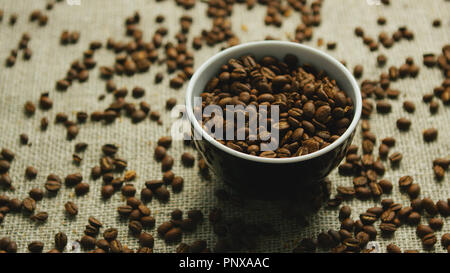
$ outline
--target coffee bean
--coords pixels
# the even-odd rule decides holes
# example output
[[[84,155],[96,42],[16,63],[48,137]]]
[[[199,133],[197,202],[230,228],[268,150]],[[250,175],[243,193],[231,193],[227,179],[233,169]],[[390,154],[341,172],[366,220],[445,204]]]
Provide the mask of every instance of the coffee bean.
[[[363,74],[363,67],[360,65],[356,65],[354,68],[353,73],[356,78],[360,78]]]
[[[438,133],[437,129],[433,128],[430,128],[423,131],[423,138],[426,142],[430,142],[436,140],[438,135]]]
[[[182,236],[182,230],[179,228],[175,227],[167,231],[164,235],[164,240],[167,242],[165,243],[170,243],[180,241]]]
[[[161,167],[163,172],[171,170],[174,163],[174,160],[172,156],[168,155],[167,155],[162,159],[162,163]]]
[[[21,134],[20,137],[20,141],[22,145],[27,145],[29,141],[29,138],[27,134]]]
[[[411,125],[411,121],[405,118],[401,118],[397,120],[396,124],[398,129],[402,130],[404,131],[409,130],[409,129]]]
[[[142,226],[141,222],[137,221],[130,221],[128,227],[129,225],[129,230],[135,235],[139,235],[141,232],[143,227]]]
[[[433,199],[427,198],[423,198],[422,201],[422,205],[424,209],[425,209],[428,214],[433,216],[437,214],[438,213],[438,209],[436,204],[431,200]]]
[[[86,235],[85,235],[81,238],[80,242],[81,246],[85,249],[94,249],[96,245],[96,239],[93,237]]]
[[[32,198],[37,201],[39,201],[43,199],[44,194],[42,190],[37,188],[34,188],[30,190],[29,195]]]
[[[65,233],[61,232],[60,232],[55,235],[55,246],[57,250],[63,251],[67,244],[68,240],[68,239]]]
[[[78,184],[75,187],[75,193],[79,196],[84,195],[89,192],[89,184],[83,182]]]
[[[424,247],[429,248],[435,245],[437,241],[436,235],[434,233],[430,233],[426,235],[422,238],[422,242],[424,246]]]
[[[48,218],[48,213],[46,212],[39,212],[35,214],[30,217],[31,220],[39,221],[40,222],[45,222]]]
[[[121,191],[124,196],[129,197],[134,196],[136,192],[136,188],[131,184],[127,184],[122,187]]]
[[[404,101],[403,106],[403,107],[405,110],[406,111],[410,113],[413,113],[415,110],[415,106],[413,102],[411,101]]]
[[[413,181],[413,178],[410,176],[402,176],[404,177],[400,177],[399,182],[399,187],[404,189],[408,188],[412,185]]]
[[[389,102],[385,101],[378,101],[376,105],[377,112],[380,113],[387,113],[391,112],[391,104]]]
[[[137,86],[138,87],[134,87],[132,91],[132,96],[135,98],[140,98],[144,96],[145,94],[145,89],[141,87]]]
[[[419,196],[421,189],[420,191],[420,186],[417,184],[412,184],[412,186],[411,184],[407,190],[407,192],[410,198],[413,199],[417,198]]]
[[[10,163],[8,161],[0,159],[0,173],[5,173],[9,171],[10,167]]]
[[[397,229],[396,225],[391,223],[381,223],[380,225],[380,229],[382,232],[390,234],[390,233],[394,233]]]
[[[155,218],[151,216],[143,216],[142,218],[141,216],[140,222],[142,223],[143,227],[148,228],[153,228],[155,225]]]
[[[429,220],[429,225],[432,229],[436,231],[437,230],[441,230],[443,225],[444,224],[442,219],[438,218],[432,218],[430,219]]]
[[[116,239],[118,235],[118,230],[114,228],[109,228],[105,230],[103,234],[104,239],[110,242]]]
[[[166,148],[162,146],[159,145],[155,148],[154,155],[157,160],[162,160],[166,155]]]
[[[175,176],[172,181],[171,186],[172,186],[172,190],[176,193],[181,191],[183,188],[184,180],[183,178],[179,176]]]
[[[446,233],[442,235],[441,240],[441,245],[445,248],[447,248],[450,244],[450,233]]]
[[[112,240],[114,241],[109,242],[110,250],[111,253],[119,253],[123,252],[123,248],[124,249],[121,243],[117,240]]]
[[[2,148],[1,152],[0,153],[4,160],[5,159],[9,161],[12,161],[14,159],[15,155],[12,151],[6,148]]]
[[[44,247],[44,243],[39,241],[34,241],[29,244],[28,245],[28,250],[32,253],[41,253]]]
[[[166,109],[171,110],[177,103],[177,102],[176,98],[169,98],[166,102]]]
[[[450,215],[450,207],[449,203],[443,200],[439,200],[436,204],[437,207],[440,214],[444,217],[446,217]]]
[[[141,247],[144,247],[153,248],[154,244],[154,239],[152,235],[148,233],[144,232],[139,235],[139,243]]]
[[[165,186],[160,186],[162,187],[158,187],[154,192],[156,196],[156,198],[162,202],[166,202],[168,201],[170,197],[170,193]]]
[[[397,165],[401,162],[402,158],[402,154],[397,152],[395,153],[393,153],[390,157],[389,155],[389,159],[392,165]]]
[[[416,225],[420,223],[421,217],[421,215],[417,212],[414,211],[410,213],[407,218],[407,222],[412,225]]]
[[[74,216],[78,214],[78,206],[74,203],[70,201],[66,202],[64,206],[66,211],[70,216]]]
[[[339,212],[339,218],[341,221],[350,217],[351,215],[351,208],[348,206],[342,206]]]
[[[78,184],[82,181],[83,177],[80,173],[76,173],[68,175],[67,175],[65,179],[65,184],[69,186],[74,186]]]
[[[428,234],[432,234],[434,232],[432,228],[430,226],[426,225],[419,224],[416,229],[416,232],[419,237],[422,238],[426,235]]]
[[[27,197],[22,202],[22,206],[25,211],[29,213],[31,213],[35,210],[36,206],[36,201],[34,199]]]
[[[144,201],[148,202],[151,201],[152,197],[153,197],[153,193],[150,189],[146,188],[143,188],[141,191],[140,197],[141,195],[141,200]]]
[[[186,152],[182,154],[181,158],[182,162],[185,166],[189,167],[193,166],[195,161],[195,157],[191,154],[187,152]]]
[[[402,253],[401,249],[396,245],[394,244],[391,244],[387,245],[386,249],[388,253]]]
[[[101,194],[103,198],[107,199],[111,197],[114,193],[114,187],[111,185],[104,185],[101,190]]]

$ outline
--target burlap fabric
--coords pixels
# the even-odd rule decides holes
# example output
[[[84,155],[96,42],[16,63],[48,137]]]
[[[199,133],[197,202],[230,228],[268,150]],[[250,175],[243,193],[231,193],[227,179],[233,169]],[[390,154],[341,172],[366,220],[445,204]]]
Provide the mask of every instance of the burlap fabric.
[[[0,2],[5,14],[0,27],[0,60],[5,60],[24,32],[32,34],[29,46],[33,51],[32,60],[25,62],[19,57],[14,68],[0,68],[0,147],[9,147],[17,154],[9,173],[17,190],[13,192],[0,190],[2,194],[23,199],[33,187],[43,188],[46,176],[51,172],[62,176],[80,171],[91,186],[89,194],[76,198],[73,189],[64,187],[57,196],[38,202],[37,211],[47,211],[50,217],[45,224],[35,224],[21,214],[8,214],[0,227],[0,237],[8,236],[17,242],[20,252],[26,252],[28,243],[37,239],[45,243],[45,252],[53,247],[54,234],[60,231],[66,232],[71,242],[81,237],[89,216],[94,216],[104,223],[105,228],[114,227],[119,229],[119,241],[136,250],[139,242],[128,233],[127,221],[119,219],[116,208],[125,202],[119,193],[106,202],[100,198],[101,180],[94,181],[89,178],[90,168],[98,163],[101,145],[114,142],[120,146],[119,155],[129,161],[128,169],[136,170],[138,177],[134,183],[139,191],[147,180],[161,178],[161,166],[152,159],[156,141],[160,136],[169,135],[172,119],[164,107],[167,98],[176,96],[181,104],[184,100],[184,91],[170,89],[167,75],[162,84],[155,85],[153,80],[156,73],[165,71],[165,66],[152,66],[149,72],[132,77],[114,77],[118,87],[144,86],[147,91],[144,100],[162,113],[162,127],[148,120],[135,126],[126,118],[107,126],[90,122],[82,126],[77,140],[70,142],[66,140],[66,130],[60,125],[53,124],[55,113],[66,112],[74,120],[76,111],[83,110],[90,112],[103,109],[112,101],[111,94],[102,102],[96,98],[105,92],[105,84],[98,76],[98,69],[94,69],[87,83],[76,83],[66,92],[55,92],[55,81],[63,77],[73,60],[80,58],[91,40],[105,41],[109,37],[124,37],[124,19],[139,9],[145,39],[149,39],[159,25],[154,23],[158,14],[165,14],[170,40],[179,29],[178,20],[182,14],[190,14],[194,19],[189,38],[199,34],[203,28],[210,29],[211,21],[205,14],[207,5],[198,1],[194,9],[186,11],[167,0],[159,3],[152,0],[114,1],[98,0],[92,1],[82,0],[79,6],[60,3],[48,13],[49,21],[45,28],[28,21],[28,16],[33,9],[44,9],[46,1],[10,0]],[[449,23],[450,3],[440,0],[394,0],[389,7],[369,5],[365,0],[326,0],[323,5],[321,26],[315,29],[313,41],[305,43],[317,47],[317,38],[337,42],[337,48],[332,51],[321,48],[340,60],[345,60],[351,69],[358,64],[365,65],[364,78],[377,79],[382,69],[376,67],[376,55],[382,53],[388,56],[388,65],[400,66],[410,56],[421,65],[423,52],[439,53],[443,45],[450,41]],[[432,159],[450,156],[450,109],[441,104],[437,114],[431,115],[426,104],[422,103],[422,95],[430,92],[444,80],[439,70],[422,67],[418,79],[407,79],[392,83],[392,87],[401,91],[399,99],[392,101],[394,111],[387,115],[371,115],[372,130],[379,139],[393,135],[398,141],[393,150],[403,152],[404,158],[399,169],[393,170],[386,163],[387,171],[384,177],[394,182],[394,191],[387,196],[404,205],[410,204],[407,195],[400,193],[397,185],[398,177],[409,174],[422,188],[421,197],[430,197],[435,201],[450,198],[449,174],[439,183],[433,178]],[[256,252],[290,252],[300,238],[317,235],[320,231],[339,228],[338,211],[325,208],[308,218],[309,226],[303,227],[298,221],[283,217],[279,205],[261,202],[247,202],[245,207],[219,202],[214,195],[215,189],[224,187],[219,182],[202,180],[198,173],[198,168],[184,168],[178,159],[183,151],[194,151],[177,141],[168,152],[176,159],[173,171],[185,179],[185,188],[180,194],[172,194],[170,203],[162,204],[154,199],[149,205],[158,225],[170,219],[172,209],[201,209],[205,215],[214,207],[222,207],[226,218],[241,217],[250,223],[270,222],[280,234],[262,238]],[[263,21],[267,7],[257,5],[252,11],[247,11],[244,5],[236,5],[232,17],[233,29],[243,42],[261,40],[268,35],[285,40],[294,35],[295,28],[301,20],[296,12],[285,20],[281,28],[265,27]],[[370,37],[376,38],[382,30],[392,33],[401,25],[407,25],[415,34],[414,42],[401,41],[389,49],[382,48],[372,53],[353,33],[355,26],[361,26]],[[423,249],[413,227],[403,226],[390,238],[377,237],[383,251],[388,243],[395,243],[403,249]],[[26,118],[22,110],[26,100],[37,101],[43,91],[49,91],[55,106],[48,112],[37,111],[34,117]],[[183,241],[189,243],[196,239],[206,239],[212,248],[217,239],[206,220],[193,233],[184,235]],[[79,30],[82,36],[77,44],[63,47],[58,44],[62,30]],[[89,143],[89,149],[82,154],[83,161],[79,168],[71,163],[74,144],[81,141]],[[354,219],[368,208],[380,203],[356,200],[344,203],[352,206]],[[212,48],[206,46],[195,54],[196,68],[220,49],[220,45]],[[422,130],[434,126],[440,130],[438,140],[430,144],[422,141]],[[102,48],[95,56],[98,65],[111,65],[115,56]],[[352,186],[352,178],[339,176],[335,170],[329,177],[333,183],[333,195],[337,185]],[[64,202],[73,200],[79,207],[79,215],[70,220],[64,213]],[[402,116],[413,120],[411,129],[403,134],[398,131],[394,122]],[[167,245],[159,237],[155,243],[154,252],[174,252],[176,245]],[[31,164],[40,172],[35,180],[29,181],[24,177],[25,168]],[[402,102],[407,99],[416,103],[416,113],[408,114],[402,108]],[[48,130],[41,133],[38,121],[45,116],[51,120]],[[31,147],[19,145],[19,136],[23,132],[30,136]],[[19,14],[17,25],[12,27],[7,24],[11,13]],[[434,18],[442,18],[442,28],[432,28],[430,24]],[[383,14],[388,21],[385,26],[376,25],[376,19]],[[438,238],[450,229],[447,217],[443,230],[436,233]],[[444,252],[439,243],[431,251]],[[353,143],[360,144],[360,129]]]

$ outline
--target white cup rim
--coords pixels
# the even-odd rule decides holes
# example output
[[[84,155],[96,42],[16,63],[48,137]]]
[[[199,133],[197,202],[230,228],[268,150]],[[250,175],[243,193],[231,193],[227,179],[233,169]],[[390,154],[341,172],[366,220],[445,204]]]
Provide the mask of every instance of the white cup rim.
[[[198,68],[190,80],[187,90],[185,99],[187,116],[191,124],[197,132],[201,133],[202,138],[221,150],[229,154],[246,160],[263,163],[281,164],[301,162],[321,156],[333,150],[349,138],[355,129],[360,119],[362,110],[362,99],[360,90],[358,84],[352,74],[344,65],[334,58],[323,52],[314,48],[297,43],[282,41],[256,41],[237,45],[219,52],[210,58]],[[232,149],[220,143],[207,133],[199,124],[195,117],[192,104],[192,98],[194,91],[194,86],[203,73],[209,66],[225,56],[232,58],[241,57],[234,53],[245,48],[249,49],[256,46],[263,46],[266,45],[281,45],[299,49],[308,51],[309,54],[318,55],[339,68],[350,82],[353,89],[347,92],[353,92],[355,96],[354,107],[354,115],[351,123],[345,132],[335,141],[326,147],[315,152],[309,154],[296,157],[282,158],[267,158],[246,154]]]

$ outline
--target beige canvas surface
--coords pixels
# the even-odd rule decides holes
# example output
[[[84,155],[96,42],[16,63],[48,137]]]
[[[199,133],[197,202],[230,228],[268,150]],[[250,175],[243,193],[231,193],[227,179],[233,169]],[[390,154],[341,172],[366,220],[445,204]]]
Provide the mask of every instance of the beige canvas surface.
[[[131,89],[138,84],[147,90],[144,100],[162,113],[163,126],[147,120],[135,126],[127,117],[107,126],[90,122],[81,126],[80,133],[75,141],[70,142],[65,139],[66,130],[61,126],[53,124],[55,113],[66,112],[74,120],[76,111],[84,110],[90,112],[106,108],[113,98],[109,94],[103,102],[96,99],[105,92],[104,81],[98,79],[98,68],[94,69],[87,83],[76,83],[66,92],[56,92],[55,81],[63,77],[73,60],[80,58],[91,40],[105,41],[109,37],[119,37],[124,40],[124,19],[138,10],[142,17],[140,25],[144,31],[144,39],[149,39],[159,25],[154,23],[158,14],[166,15],[166,20],[162,25],[169,28],[168,39],[172,40],[179,27],[178,20],[182,14],[190,14],[194,19],[189,36],[189,46],[193,36],[211,27],[211,19],[206,17],[206,4],[198,1],[194,9],[186,11],[167,0],[157,4],[155,0],[81,0],[79,6],[69,6],[64,1],[58,4],[48,13],[49,21],[45,28],[27,20],[33,9],[44,9],[46,1],[24,0],[2,0],[0,5],[5,15],[0,27],[0,147],[8,147],[17,154],[9,173],[17,190],[13,192],[0,190],[0,194],[23,199],[33,187],[43,188],[46,176],[51,172],[63,176],[80,171],[91,186],[88,195],[76,198],[73,189],[64,187],[55,198],[45,198],[37,204],[37,210],[49,212],[49,220],[43,224],[35,224],[21,214],[8,214],[0,225],[0,237],[8,236],[17,242],[20,251],[25,253],[28,242],[39,240],[45,243],[44,252],[52,248],[55,232],[64,231],[71,241],[81,238],[89,215],[103,221],[105,228],[114,227],[119,229],[119,241],[136,250],[139,242],[128,233],[127,221],[120,220],[115,209],[125,203],[119,192],[106,202],[100,198],[101,180],[95,181],[89,178],[90,168],[98,163],[101,146],[106,143],[115,143],[120,146],[119,155],[128,160],[128,169],[136,170],[138,177],[134,183],[139,192],[146,180],[161,178],[160,164],[153,161],[153,150],[159,137],[170,134],[171,117],[164,107],[167,97],[177,97],[180,104],[184,99],[184,89],[170,90],[167,75],[162,84],[155,85],[153,81],[155,73],[165,71],[165,67],[153,65],[149,72],[131,77],[115,77],[116,84]],[[382,69],[376,67],[376,56],[381,53],[389,57],[387,66],[403,64],[406,57],[411,56],[418,64],[422,64],[422,54],[430,52],[440,53],[442,46],[450,42],[450,2],[441,0],[394,0],[389,7],[368,5],[366,0],[324,0],[322,12],[322,24],[314,30],[314,39],[306,44],[317,47],[317,38],[337,42],[337,48],[330,52],[323,46],[319,48],[340,60],[345,60],[351,69],[358,64],[365,66],[364,78],[377,79]],[[394,186],[393,194],[385,195],[404,205],[410,204],[408,196],[399,192],[397,184],[398,178],[408,174],[422,187],[421,197],[430,197],[435,201],[450,198],[450,181],[448,171],[444,180],[437,182],[433,176],[432,161],[435,157],[450,157],[450,109],[440,103],[438,114],[431,115],[426,104],[422,103],[422,95],[430,92],[444,80],[439,69],[429,69],[422,67],[418,79],[407,79],[393,83],[391,87],[401,91],[400,98],[392,101],[393,111],[388,115],[372,115],[370,122],[373,131],[379,139],[389,136],[397,137],[397,144],[393,150],[403,152],[404,158],[399,169],[391,170],[388,163],[385,178],[393,180]],[[149,205],[158,225],[170,219],[172,209],[201,209],[206,216],[213,207],[223,208],[225,218],[241,217],[248,223],[271,223],[279,233],[275,236],[263,237],[256,252],[291,252],[297,241],[332,228],[339,229],[338,210],[324,208],[308,218],[309,225],[304,227],[296,220],[282,216],[282,205],[262,202],[247,202],[245,207],[219,202],[214,195],[215,190],[224,186],[217,180],[205,181],[198,174],[198,168],[184,168],[178,159],[184,151],[195,151],[176,141],[168,152],[176,159],[173,171],[184,178],[185,186],[181,193],[171,195],[171,201],[165,205],[153,200]],[[244,5],[236,5],[232,18],[233,29],[242,42],[261,40],[268,35],[284,40],[292,36],[301,19],[294,11],[281,28],[265,27],[263,21],[267,7],[258,5],[251,11],[247,11]],[[413,42],[401,41],[389,49],[382,48],[372,53],[352,32],[359,25],[374,39],[383,30],[391,33],[404,24],[416,34]],[[402,226],[392,238],[377,237],[382,249],[389,243],[395,243],[403,249],[416,249],[423,251],[414,227]],[[29,32],[31,36],[29,46],[33,51],[33,58],[25,63],[20,56],[14,68],[5,68],[3,62],[18,42],[23,32]],[[48,112],[37,111],[34,117],[26,118],[22,111],[25,101],[30,100],[36,102],[44,91],[49,91],[55,106]],[[189,243],[197,239],[206,239],[209,247],[213,247],[217,239],[208,221],[204,221],[193,233],[184,235],[183,241]],[[63,47],[58,43],[62,30],[77,30],[82,34],[77,44]],[[75,142],[88,142],[90,147],[82,154],[83,162],[79,167],[72,164],[72,155]],[[195,68],[219,50],[221,46],[205,47],[200,51],[195,51]],[[379,203],[372,201],[355,201],[344,202],[352,206],[354,219],[368,208]],[[335,170],[329,177],[333,184],[332,196],[336,186],[352,186],[352,178],[339,176]],[[438,141],[427,144],[422,139],[422,130],[433,126],[439,129]],[[115,56],[103,48],[95,56],[98,66],[112,64]],[[73,219],[66,218],[63,205],[68,199],[79,205],[79,214]],[[394,123],[400,117],[407,117],[413,120],[411,130],[400,134]],[[176,245],[167,245],[150,230],[156,238],[154,252],[174,252]],[[24,170],[29,165],[36,167],[40,173],[32,182],[24,178]],[[407,114],[401,106],[405,99],[413,101],[417,108],[414,114]],[[41,133],[38,121],[45,116],[51,121],[47,131]],[[30,136],[31,147],[19,145],[19,136],[23,132]],[[16,25],[12,27],[7,24],[11,12],[19,15]],[[442,231],[437,232],[438,239],[443,233],[450,232],[450,223],[447,217]],[[431,28],[431,22],[436,18],[443,20],[441,28]],[[376,20],[381,14],[387,18],[386,26],[377,25]],[[444,252],[439,243],[431,251]],[[353,143],[360,144],[360,129]]]

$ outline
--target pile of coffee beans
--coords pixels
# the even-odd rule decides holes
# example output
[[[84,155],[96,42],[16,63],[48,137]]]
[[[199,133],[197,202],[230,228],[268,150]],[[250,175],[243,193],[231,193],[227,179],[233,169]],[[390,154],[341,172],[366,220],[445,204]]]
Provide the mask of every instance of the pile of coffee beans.
[[[299,66],[297,57],[291,54],[287,54],[282,61],[268,55],[256,61],[251,55],[243,56],[238,59],[231,59],[221,67],[219,73],[208,82],[201,95],[204,106],[213,105],[218,105],[225,111],[228,105],[256,106],[278,106],[280,114],[279,122],[271,126],[277,127],[280,133],[279,140],[279,148],[274,151],[261,151],[259,145],[263,136],[271,129],[259,130],[256,142],[249,140],[248,133],[245,140],[218,140],[223,144],[235,150],[252,155],[271,158],[295,157],[312,153],[327,146],[339,138],[347,129],[353,118],[354,106],[350,98],[339,88],[334,80],[328,78],[323,71],[316,71],[311,66]],[[245,128],[235,128],[235,134],[239,130],[248,130],[248,121]],[[212,118],[203,116],[203,123],[205,124]],[[224,118],[223,124],[215,125],[227,128],[227,122]],[[239,114],[237,108],[233,114]]]

